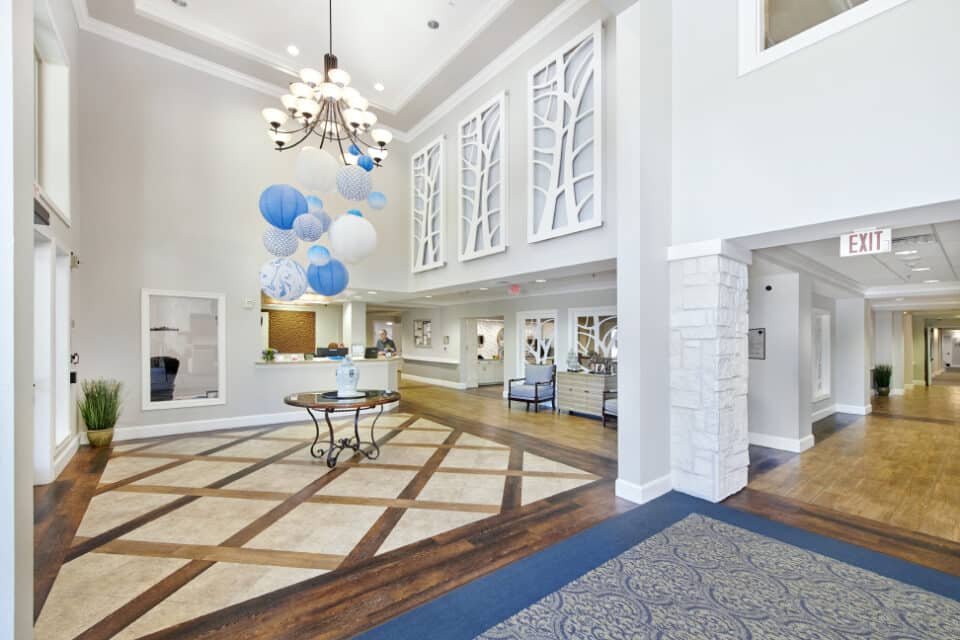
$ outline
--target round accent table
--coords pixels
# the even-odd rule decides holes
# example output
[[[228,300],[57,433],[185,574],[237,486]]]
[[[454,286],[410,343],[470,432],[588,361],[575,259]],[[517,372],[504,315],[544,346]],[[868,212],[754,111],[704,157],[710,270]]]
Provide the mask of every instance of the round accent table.
[[[288,405],[305,408],[316,426],[316,436],[310,450],[312,457],[322,458],[326,455],[326,465],[331,468],[335,467],[340,453],[347,448],[370,459],[378,459],[380,451],[374,435],[375,424],[384,411],[384,406],[399,401],[401,397],[397,391],[375,390],[359,390],[356,397],[338,397],[337,391],[319,392],[302,392],[286,396],[283,401]],[[354,415],[354,433],[352,437],[335,440],[333,426],[330,418],[331,414],[351,411]],[[379,407],[379,411],[370,426],[370,442],[362,442],[359,433],[359,418],[361,410]],[[329,439],[321,444],[320,427],[316,412],[323,411],[329,434]],[[369,444],[369,449],[361,448]],[[326,450],[320,445],[326,445]]]

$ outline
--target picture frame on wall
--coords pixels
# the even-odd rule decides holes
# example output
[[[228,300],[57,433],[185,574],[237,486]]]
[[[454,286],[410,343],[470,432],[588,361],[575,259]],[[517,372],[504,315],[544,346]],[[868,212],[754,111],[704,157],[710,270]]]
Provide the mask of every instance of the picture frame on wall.
[[[420,348],[430,348],[432,345],[432,322],[429,320],[414,320],[414,346]]]

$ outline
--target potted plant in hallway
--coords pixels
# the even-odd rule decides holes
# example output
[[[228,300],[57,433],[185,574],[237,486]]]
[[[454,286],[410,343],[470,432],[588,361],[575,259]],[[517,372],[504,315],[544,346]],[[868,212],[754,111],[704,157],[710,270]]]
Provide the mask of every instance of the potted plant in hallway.
[[[82,418],[86,426],[87,437],[91,445],[95,447],[109,446],[111,444],[115,425],[119,416],[121,405],[120,395],[123,384],[115,380],[99,379],[83,381],[82,388],[83,397],[78,401],[78,407]]]
[[[880,396],[889,396],[890,390],[890,382],[892,375],[892,368],[890,365],[882,364],[875,365],[873,376],[875,385]]]

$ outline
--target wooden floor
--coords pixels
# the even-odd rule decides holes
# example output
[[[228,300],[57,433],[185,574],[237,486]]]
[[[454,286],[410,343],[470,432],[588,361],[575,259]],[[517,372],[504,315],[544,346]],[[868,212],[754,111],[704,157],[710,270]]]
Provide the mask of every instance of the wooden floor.
[[[463,437],[487,439],[516,451],[526,451],[590,472],[600,479],[528,504],[519,498],[519,475],[508,473],[498,508],[483,507],[482,518],[401,548],[375,554],[402,512],[412,507],[452,508],[416,503],[424,484],[446,454],[416,469],[431,467],[425,475],[419,471],[397,499],[378,499],[387,509],[356,547],[342,555],[306,554],[268,557],[269,562],[298,566],[306,559],[330,570],[194,617],[155,633],[150,638],[347,638],[635,506],[614,496],[617,433],[589,419],[507,407],[496,391],[488,389],[464,392],[418,384],[403,385],[401,412],[443,425]],[[950,539],[948,526],[933,533],[923,532],[933,522],[954,518],[960,470],[956,436],[960,429],[960,388],[946,385],[875,402],[876,414],[863,420],[840,416],[817,425],[817,447],[800,455],[751,447],[751,485],[724,503],[730,506],[960,576],[960,543]],[[36,490],[36,612],[40,611],[63,562],[91,552],[177,554],[185,564],[78,637],[109,639],[218,563],[259,562],[264,556],[254,549],[216,550],[204,545],[145,545],[122,540],[123,526],[106,536],[77,536],[77,529],[92,497],[119,486],[99,481],[111,453],[83,448],[55,484]],[[290,453],[281,448],[268,463],[230,454],[223,447],[244,446],[242,441],[270,439],[269,429],[233,430],[231,443],[204,452],[245,466],[233,475],[251,474]],[[817,493],[805,494],[800,490],[821,484],[826,477],[851,483],[846,491],[864,491],[866,507],[854,499],[817,504]],[[229,490],[221,483],[177,491],[140,525],[169,513],[183,503]],[[926,514],[915,508],[914,520],[895,523],[881,517],[887,494],[922,501]],[[293,495],[258,495],[258,500],[279,499],[283,514],[300,504],[329,501],[316,493],[328,480],[320,479]],[[155,491],[157,487],[141,486],[153,472],[146,471],[123,485],[127,492]],[[283,515],[275,514],[244,529],[244,541]],[[182,464],[198,457],[179,453]],[[516,468],[517,455],[510,453],[510,469]],[[921,482],[931,483],[929,493],[921,491]]]

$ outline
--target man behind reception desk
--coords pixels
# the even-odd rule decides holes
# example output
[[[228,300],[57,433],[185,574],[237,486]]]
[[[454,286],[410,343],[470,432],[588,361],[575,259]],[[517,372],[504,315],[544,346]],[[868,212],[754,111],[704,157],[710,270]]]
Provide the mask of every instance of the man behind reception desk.
[[[376,347],[377,351],[382,352],[396,353],[397,349],[395,343],[388,335],[386,329],[381,329],[379,333],[379,339],[377,340]]]

